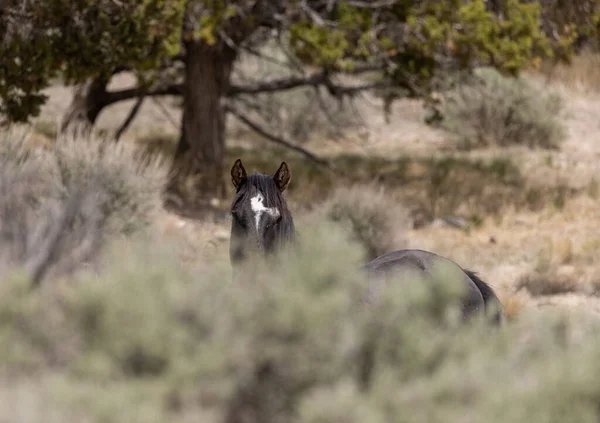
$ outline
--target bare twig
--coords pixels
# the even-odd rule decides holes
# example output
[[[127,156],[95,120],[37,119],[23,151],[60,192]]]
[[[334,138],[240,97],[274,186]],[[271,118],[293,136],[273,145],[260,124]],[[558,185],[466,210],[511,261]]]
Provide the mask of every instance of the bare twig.
[[[339,94],[347,94],[378,87],[373,84],[367,84],[359,86],[349,86],[351,87],[336,85],[330,80],[328,72],[321,72],[310,75],[287,77],[259,83],[252,85],[240,86],[232,85],[228,91],[227,95],[231,97],[241,94],[255,94],[288,90],[304,86],[313,86],[324,85]],[[381,69],[381,66],[375,65],[365,65],[342,73],[356,75]]]
[[[375,0],[369,1],[349,0],[346,4],[359,8],[366,8],[375,9],[392,6],[398,3],[398,0]]]
[[[313,21],[318,27],[323,27],[325,26],[325,22],[323,18],[315,11],[308,5],[306,0],[304,0],[300,2],[300,8],[306,12],[307,14]]]
[[[156,98],[152,96],[152,100],[160,109],[163,114],[175,129],[179,130],[180,129],[177,122],[176,121],[171,115],[164,105]]]
[[[75,218],[82,202],[82,195],[78,193],[73,193],[69,199],[60,217],[60,220],[50,228],[50,231],[43,245],[40,249],[38,254],[32,258],[26,266],[30,270],[32,288],[37,288],[41,283],[44,277],[56,259],[56,257],[60,250],[59,245]]]
[[[335,127],[339,127],[340,123],[336,121],[336,119],[329,110],[326,104],[321,91],[317,87],[315,90],[315,97],[320,109],[323,113],[327,119],[330,124]],[[352,109],[356,117],[362,119],[357,112],[355,108]],[[337,107],[346,107],[346,104],[340,103]],[[353,98],[349,98],[349,103],[352,105]],[[364,122],[360,125],[364,126]]]
[[[294,69],[294,66],[289,63],[287,63],[272,56],[263,53],[249,46],[240,46],[240,50],[241,50],[251,55],[259,58],[264,61],[281,67],[287,69]]]
[[[318,157],[309,151],[286,140],[270,133],[259,124],[253,121],[244,114],[229,104],[226,110],[243,123],[263,137],[273,142],[295,151],[303,155],[312,161],[329,169],[333,168],[331,164],[328,161]]]
[[[385,81],[379,81],[377,82],[367,83],[358,85],[350,86],[341,86],[333,84],[329,82],[325,84],[331,95],[338,97],[343,96],[352,96],[357,94],[357,93],[374,89],[388,88],[392,86],[391,82]]]
[[[145,95],[141,94],[138,99],[134,105],[131,109],[128,115],[117,131],[115,137],[115,142],[118,142],[122,135],[126,131],[137,115],[145,99]]]

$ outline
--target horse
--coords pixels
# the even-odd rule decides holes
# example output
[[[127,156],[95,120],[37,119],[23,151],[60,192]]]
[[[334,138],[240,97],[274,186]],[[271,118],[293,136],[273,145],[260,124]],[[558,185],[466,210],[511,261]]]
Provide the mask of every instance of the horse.
[[[288,186],[291,180],[291,172],[286,162],[282,162],[280,166],[273,175],[257,174],[248,175],[240,159],[236,159],[231,171],[232,182],[236,192],[230,208],[232,220],[230,243],[230,259],[233,266],[246,260],[249,253],[256,252],[268,255],[276,252],[285,246],[295,241],[296,233],[293,219],[282,194]]]
[[[230,211],[232,218],[230,245],[230,260],[233,268],[246,261],[251,254],[271,256],[296,241],[296,232],[293,219],[283,194],[291,181],[291,170],[284,160],[273,175],[256,173],[248,175],[239,157],[231,167],[231,177],[235,192]],[[461,299],[462,314],[465,319],[478,312],[492,313],[492,321],[498,325],[503,319],[502,305],[491,286],[482,280],[475,272],[463,268],[452,260],[428,251],[413,249],[404,249],[390,252],[377,257],[366,264],[360,269],[366,273],[369,290],[365,302],[373,303],[389,276],[415,271],[426,280],[435,281],[439,275],[435,270],[443,266],[445,271],[460,279],[466,288]]]

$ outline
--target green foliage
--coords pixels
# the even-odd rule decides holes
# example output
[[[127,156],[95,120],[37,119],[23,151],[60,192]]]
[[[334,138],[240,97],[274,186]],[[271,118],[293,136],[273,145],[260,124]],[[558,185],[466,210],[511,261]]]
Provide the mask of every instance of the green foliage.
[[[394,98],[408,94],[414,96],[426,96],[430,91],[441,85],[457,71],[489,64],[504,73],[518,74],[519,70],[538,63],[541,59],[552,55],[555,45],[541,29],[538,4],[511,0],[503,2],[503,19],[486,9],[486,3],[482,0],[468,1],[454,0],[443,2],[404,2],[394,8],[393,19],[406,20],[406,29],[400,40],[397,34],[385,32],[381,39],[382,45],[391,48],[390,59],[396,65],[388,70],[389,75],[396,83],[398,88],[384,91],[382,94],[389,104]],[[573,40],[561,38],[555,42],[567,44]]]
[[[555,93],[543,92],[523,78],[506,78],[493,69],[478,69],[473,78],[447,93],[443,110],[444,119],[441,126],[456,135],[464,148],[471,148],[493,144],[503,146],[514,144],[524,145],[532,147],[555,148],[562,139],[565,133],[559,118],[563,106],[562,99]]]
[[[461,60],[472,63],[473,60],[483,59],[483,63],[492,64],[502,71],[514,74],[531,63],[532,59],[547,56],[551,54],[549,41],[542,32],[539,21],[539,5],[534,3],[523,4],[516,0],[507,0],[504,7],[505,20],[493,19],[491,14],[485,10],[484,2],[474,2],[462,6],[458,11],[458,22],[464,22],[464,29],[458,32],[452,41],[455,45],[456,49]]]
[[[199,18],[199,29],[194,33],[185,32],[184,39],[191,39],[196,38],[204,41],[207,45],[214,46],[219,40],[219,31],[223,31],[228,32],[240,24],[238,11],[234,3],[228,0],[207,0],[199,2],[203,11]]]
[[[312,64],[339,69],[349,69],[358,61],[386,58],[395,64],[388,70],[400,86],[414,90],[419,86],[424,87],[447,60],[453,60],[459,67],[468,68],[477,63],[493,64],[503,71],[515,73],[528,65],[538,56],[544,57],[551,54],[550,41],[540,28],[539,5],[534,3],[527,4],[516,0],[506,1],[504,7],[505,19],[500,19],[487,9],[484,0],[468,1],[454,0],[445,2],[420,2],[402,1],[390,8],[365,8],[340,2],[331,19],[337,24],[329,26],[316,22],[309,16],[291,26],[291,43],[299,57]],[[380,30],[374,33],[373,26],[380,26]]]
[[[116,67],[123,66],[140,72],[156,68],[168,56],[176,54],[179,50],[182,18],[184,2],[180,0],[142,1],[91,1],[83,0],[66,3],[59,0],[41,1],[10,1],[0,17],[0,31],[3,35],[0,45],[0,99],[0,112],[12,121],[23,122],[31,115],[38,115],[40,106],[47,100],[40,92],[49,85],[52,79],[60,75],[68,82],[80,82],[91,76],[105,75],[110,76]]]
[[[558,45],[563,48],[558,50],[558,58],[564,60],[570,61],[575,46],[582,41],[588,41],[588,45],[597,50],[600,45],[600,28],[599,24],[600,20],[600,2],[597,0],[582,0],[575,2],[568,2],[557,0],[538,0],[541,6],[542,16],[541,16],[544,26],[554,33],[559,34],[561,38],[568,39],[576,42]]]
[[[332,18],[336,23],[335,27],[326,26],[314,21],[310,16],[306,16],[290,26],[290,43],[298,57],[302,60],[313,65],[340,70],[351,70],[356,61],[368,60],[370,55],[374,53],[369,45],[373,40],[372,30],[373,21],[370,10],[351,6],[342,1],[333,12]]]
[[[139,74],[146,84],[151,84],[152,78],[180,48],[182,43],[200,43],[219,56],[226,51],[235,56],[235,45],[243,45],[253,51],[266,41],[265,30],[278,29],[294,57],[307,65],[331,71],[354,71],[365,63],[383,72],[374,76],[393,83],[382,93],[388,104],[395,98],[406,95],[425,97],[455,71],[481,65],[494,66],[504,73],[516,74],[523,69],[558,51],[561,58],[568,57],[578,31],[550,31],[540,23],[549,16],[545,11],[540,16],[540,5],[536,2],[509,0],[502,2],[502,17],[488,10],[484,0],[455,0],[442,2],[402,0],[370,7],[341,0],[331,1],[325,8],[320,1],[296,2],[276,2],[270,7],[268,2],[219,0],[194,1],[172,0],[135,2],[104,0],[97,2],[82,0],[68,4],[60,0],[19,2],[12,0],[0,18],[0,31],[3,35],[0,51],[1,62],[0,71],[0,111],[9,121],[24,121],[37,114],[45,99],[42,92],[54,77],[63,76],[68,83],[82,81],[89,77],[103,76],[108,83],[115,68],[128,68]],[[597,26],[597,14],[586,23],[587,33]],[[571,18],[565,18],[566,27],[573,28]]]

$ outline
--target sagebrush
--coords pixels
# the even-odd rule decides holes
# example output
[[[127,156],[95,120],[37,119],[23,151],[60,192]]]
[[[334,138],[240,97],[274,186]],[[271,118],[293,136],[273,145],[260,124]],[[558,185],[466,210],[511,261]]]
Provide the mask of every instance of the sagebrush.
[[[387,252],[404,248],[406,244],[404,232],[410,228],[409,211],[390,191],[370,185],[356,185],[349,188],[339,188],[316,210],[314,216],[327,219],[340,225],[351,234],[352,240],[360,244],[365,250],[368,258],[372,259]]]
[[[29,142],[24,131],[16,129],[0,133],[0,258],[3,263],[21,266],[29,271],[34,282],[39,283],[48,273],[65,274],[94,259],[105,240],[115,236],[133,234],[149,226],[160,205],[165,173],[163,165],[158,162],[141,158],[133,147],[99,139],[73,138],[57,138],[49,149],[37,148]]]
[[[597,422],[599,415],[600,384],[596,379],[600,354],[598,343],[590,342],[600,331],[598,319],[585,314],[525,313],[507,327],[493,329],[478,320],[462,324],[451,288],[432,295],[431,287],[417,281],[391,281],[381,302],[367,307],[359,301],[365,290],[364,281],[356,269],[365,261],[364,250],[337,224],[314,222],[301,232],[297,255],[284,255],[274,271],[265,273],[252,285],[233,284],[227,260],[193,266],[180,262],[171,246],[147,238],[122,240],[112,245],[99,272],[80,274],[62,290],[49,283],[40,291],[31,291],[17,273],[0,285],[0,364],[11,376],[0,376],[0,391],[9,384],[20,392],[27,388],[24,402],[0,404],[0,420],[23,421],[24,406],[31,405],[37,416],[43,412],[62,422],[82,421],[147,422],[175,421],[268,422],[294,421],[311,423],[342,420],[352,422],[532,422]]]
[[[524,77],[511,78],[502,76],[497,70],[482,68],[474,72],[472,77],[464,80],[453,89],[444,94],[442,127],[456,136],[462,148],[466,149],[494,145],[503,146],[520,145],[531,147],[556,148],[565,136],[565,130],[560,119],[560,114],[564,108],[562,98],[556,93],[537,88]]]

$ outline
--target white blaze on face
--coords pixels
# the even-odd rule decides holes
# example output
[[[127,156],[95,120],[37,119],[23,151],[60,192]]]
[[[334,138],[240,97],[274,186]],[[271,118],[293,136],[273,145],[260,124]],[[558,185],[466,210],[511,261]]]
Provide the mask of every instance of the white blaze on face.
[[[280,213],[278,209],[274,207],[265,207],[264,202],[264,198],[262,194],[263,193],[259,193],[251,199],[251,208],[254,214],[255,224],[258,233],[259,227],[260,219],[263,213],[266,213],[273,217],[278,217]]]

